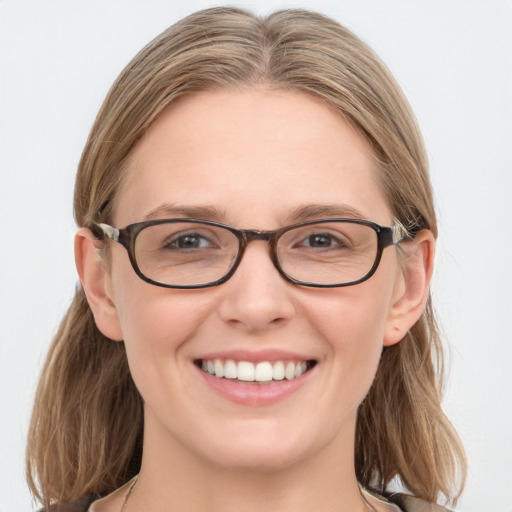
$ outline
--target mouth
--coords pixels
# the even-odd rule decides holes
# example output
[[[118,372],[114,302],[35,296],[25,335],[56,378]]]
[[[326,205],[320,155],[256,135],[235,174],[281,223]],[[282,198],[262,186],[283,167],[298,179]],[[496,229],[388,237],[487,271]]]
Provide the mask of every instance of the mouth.
[[[268,361],[253,362],[240,360],[238,361],[231,359],[197,359],[193,363],[204,372],[213,376],[219,379],[227,379],[235,382],[261,384],[266,384],[285,380],[290,381],[296,379],[312,369],[317,364],[317,360],[290,360]]]

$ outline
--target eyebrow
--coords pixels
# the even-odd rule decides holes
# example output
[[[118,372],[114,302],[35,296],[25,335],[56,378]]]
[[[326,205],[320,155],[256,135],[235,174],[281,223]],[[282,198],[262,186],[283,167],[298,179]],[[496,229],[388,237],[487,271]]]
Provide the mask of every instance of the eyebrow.
[[[225,217],[225,213],[214,207],[209,205],[200,205],[196,206],[188,205],[178,205],[165,202],[150,211],[144,216],[144,220],[151,220],[165,218],[169,218],[179,217],[203,220],[210,220],[219,221]]]
[[[346,204],[341,203],[339,204],[309,204],[290,209],[285,216],[286,222],[300,222],[317,219],[334,218],[367,219],[365,215],[355,208]],[[165,202],[150,211],[144,216],[144,220],[152,220],[156,219],[181,217],[202,220],[210,220],[221,222],[225,220],[227,216],[225,211],[219,209],[212,205],[181,205]]]
[[[288,213],[287,218],[296,222],[300,222],[320,218],[337,218],[366,219],[366,216],[361,212],[355,208],[346,204],[341,203],[339,204],[309,204],[295,208]]]

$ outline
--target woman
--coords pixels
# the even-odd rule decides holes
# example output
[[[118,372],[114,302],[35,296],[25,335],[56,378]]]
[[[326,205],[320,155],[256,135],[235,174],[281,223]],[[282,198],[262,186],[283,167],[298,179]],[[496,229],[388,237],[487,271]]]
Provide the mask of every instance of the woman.
[[[75,190],[76,260],[81,284],[50,350],[37,393],[28,446],[28,471],[31,487],[47,509],[58,501],[61,510],[117,511],[152,510],[299,510],[379,511],[434,510],[442,494],[454,503],[461,491],[466,462],[458,438],[439,405],[442,362],[439,339],[429,295],[436,234],[436,222],[423,143],[409,107],[394,80],[372,51],[342,26],[320,15],[303,11],[281,11],[262,19],[237,9],[217,8],[193,14],[163,33],[138,54],[117,79],[98,115],[80,161]],[[392,494],[390,484],[398,477],[412,496]]]

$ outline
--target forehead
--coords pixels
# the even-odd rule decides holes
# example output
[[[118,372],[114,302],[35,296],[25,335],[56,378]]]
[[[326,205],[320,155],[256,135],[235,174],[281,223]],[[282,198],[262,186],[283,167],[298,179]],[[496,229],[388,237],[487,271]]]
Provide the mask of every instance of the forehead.
[[[117,198],[115,221],[120,225],[139,221],[151,211],[164,204],[201,207],[219,212],[221,220],[242,227],[270,229],[274,225],[283,224],[294,210],[312,205],[343,205],[361,212],[361,216],[382,223],[389,223],[390,215],[386,200],[376,180],[377,167],[371,148],[363,136],[336,111],[319,100],[301,92],[260,90],[232,91],[221,90],[204,92],[179,99],[155,122],[131,154],[124,183]]]

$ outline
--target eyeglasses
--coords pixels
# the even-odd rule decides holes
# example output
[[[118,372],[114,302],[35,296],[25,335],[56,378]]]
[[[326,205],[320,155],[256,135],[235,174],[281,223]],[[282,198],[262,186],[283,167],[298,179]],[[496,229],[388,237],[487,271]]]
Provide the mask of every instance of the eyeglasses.
[[[95,224],[98,238],[106,237],[125,247],[134,270],[140,278],[147,282],[161,287],[187,289],[211,287],[224,283],[234,274],[249,243],[253,241],[266,241],[270,247],[270,257],[275,267],[286,280],[297,285],[324,288],[354,285],[369,279],[376,271],[384,248],[397,244],[409,235],[399,223],[387,228],[366,220],[329,218],[298,223],[271,231],[241,230],[213,221],[190,219],[163,219],[137,223],[121,228],[116,228],[104,223]]]

